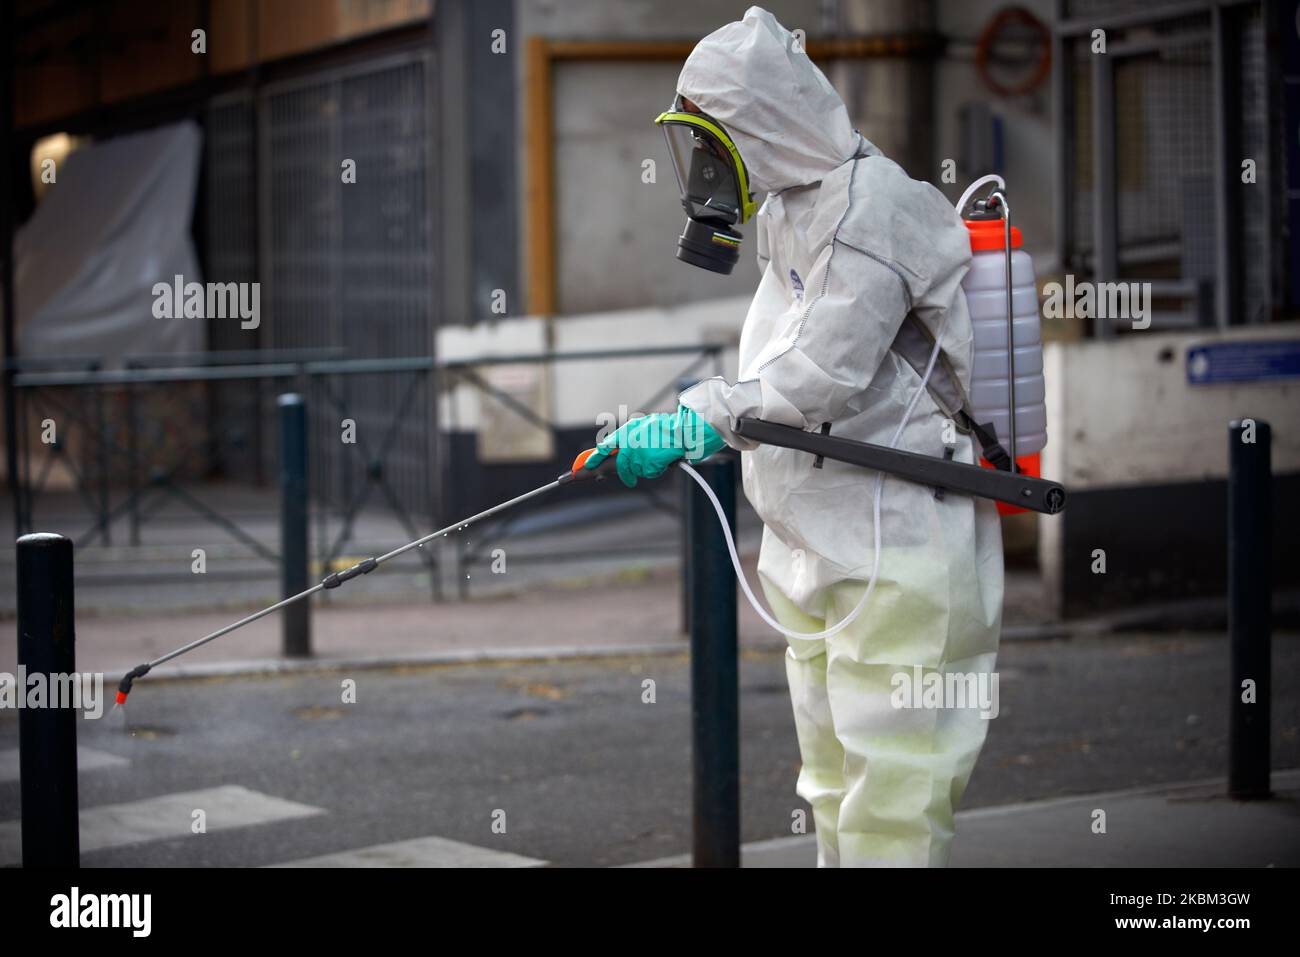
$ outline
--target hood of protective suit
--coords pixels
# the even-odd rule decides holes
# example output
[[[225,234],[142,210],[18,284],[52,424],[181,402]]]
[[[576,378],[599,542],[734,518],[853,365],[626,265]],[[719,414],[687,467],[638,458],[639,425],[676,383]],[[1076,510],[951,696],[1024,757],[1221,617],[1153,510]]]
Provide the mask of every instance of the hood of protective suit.
[[[733,139],[759,194],[819,182],[825,175],[855,155],[861,138],[853,129],[843,101],[792,34],[767,11],[757,6],[749,8],[742,21],[732,22],[703,38],[690,54],[678,79],[677,90],[724,126]]]

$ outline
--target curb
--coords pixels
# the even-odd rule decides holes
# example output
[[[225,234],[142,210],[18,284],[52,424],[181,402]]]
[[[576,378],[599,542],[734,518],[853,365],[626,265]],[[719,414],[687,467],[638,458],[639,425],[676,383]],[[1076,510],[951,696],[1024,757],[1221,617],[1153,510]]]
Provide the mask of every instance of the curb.
[[[426,667],[483,664],[648,656],[663,657],[689,653],[689,647],[684,641],[679,643],[652,643],[636,645],[552,646],[536,648],[497,648],[486,650],[475,649],[379,656],[293,659],[280,658],[178,665],[160,673],[150,673],[147,680],[151,685],[163,682],[256,676],[267,676],[324,673],[346,670],[372,670],[397,667]],[[105,681],[119,682],[129,669],[118,669],[104,672]]]

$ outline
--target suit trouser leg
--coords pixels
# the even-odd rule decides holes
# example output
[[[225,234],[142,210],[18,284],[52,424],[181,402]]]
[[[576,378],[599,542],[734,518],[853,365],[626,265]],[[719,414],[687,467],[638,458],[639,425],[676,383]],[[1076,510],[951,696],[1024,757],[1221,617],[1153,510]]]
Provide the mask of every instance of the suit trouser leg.
[[[827,691],[827,657],[824,641],[791,639],[784,659],[802,762],[795,792],[812,806],[818,847],[818,864],[824,867],[840,866],[837,836],[840,803],[844,795],[844,752],[836,736]],[[825,623],[802,612],[778,590],[763,582],[764,591],[776,618],[788,629],[813,633],[825,630]]]
[[[952,641],[946,620],[908,613],[905,601],[884,601],[889,611],[878,614],[874,625],[888,624],[896,613],[909,619],[910,630],[893,624],[886,637],[860,619],[829,639],[787,639],[786,669],[803,764],[795,791],[813,807],[821,866],[944,866],[947,862],[954,832],[953,817],[987,733],[988,721],[977,700],[926,708],[916,701],[900,708],[898,693],[901,683],[961,676],[963,688],[987,682],[995,665],[996,631],[974,635],[972,640]],[[844,618],[857,604],[863,585],[848,582],[827,589],[825,621],[805,614],[776,588],[763,584],[776,617],[790,630],[815,633]],[[959,650],[966,657],[948,661],[944,652]]]
[[[990,716],[996,713],[995,667],[998,630],[971,623],[934,601],[926,588],[901,589],[893,583],[881,583],[862,619],[826,640],[827,698],[838,742],[844,751],[844,795],[839,807],[837,841],[841,866],[946,866],[954,833],[954,816],[987,734]],[[827,590],[827,623],[841,621],[858,604],[864,585],[845,581]],[[891,568],[906,574],[907,558],[897,555]]]

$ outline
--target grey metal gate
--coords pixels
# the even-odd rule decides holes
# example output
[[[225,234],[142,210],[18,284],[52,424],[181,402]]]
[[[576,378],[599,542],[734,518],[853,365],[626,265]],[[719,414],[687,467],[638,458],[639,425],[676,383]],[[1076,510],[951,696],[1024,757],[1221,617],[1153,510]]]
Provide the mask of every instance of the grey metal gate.
[[[262,179],[259,190],[263,291],[268,320],[262,345],[277,349],[339,347],[348,358],[426,356],[434,354],[436,255],[430,200],[431,165],[434,157],[427,54],[413,53],[363,63],[268,87],[259,94],[258,116]],[[408,376],[381,374],[322,379],[310,397],[314,459],[313,489],[321,501],[342,509],[357,501],[382,470],[383,491],[409,513],[427,516],[432,509],[434,435],[429,422],[434,393],[430,378],[413,372]],[[355,445],[345,444],[344,419],[355,422]],[[355,182],[345,182],[345,164],[354,164]]]
[[[1056,186],[1061,217],[1057,241],[1063,265],[1101,281],[1125,280],[1152,281],[1154,297],[1165,305],[1156,318],[1168,327],[1267,321],[1272,300],[1271,247],[1276,228],[1269,197],[1275,194],[1277,170],[1270,148],[1263,5],[1257,2],[1221,3],[1192,0],[1157,6],[1131,0],[1062,0],[1057,25],[1056,83],[1060,141]],[[1237,187],[1244,157],[1256,162],[1258,186]],[[1094,30],[1105,30],[1106,53],[1093,53]],[[1110,335],[1109,322],[1100,322],[1097,334]]]
[[[205,278],[210,281],[250,283],[257,280],[256,165],[254,131],[255,114],[251,98],[244,92],[213,100],[206,113],[203,205]],[[212,383],[209,387],[209,433],[214,467],[222,474],[260,484],[266,480],[265,466],[271,437],[263,434],[262,424],[268,411],[261,382]],[[261,340],[260,330],[245,330],[233,322],[209,322],[207,348],[214,351],[254,350]]]

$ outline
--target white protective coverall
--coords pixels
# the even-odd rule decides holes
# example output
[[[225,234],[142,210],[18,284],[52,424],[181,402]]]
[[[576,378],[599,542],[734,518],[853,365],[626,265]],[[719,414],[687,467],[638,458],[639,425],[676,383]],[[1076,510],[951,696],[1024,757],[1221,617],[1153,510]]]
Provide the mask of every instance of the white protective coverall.
[[[845,618],[859,602],[873,563],[873,472],[827,459],[819,470],[808,453],[751,443],[735,434],[734,420],[745,415],[816,431],[829,421],[832,435],[887,445],[922,378],[890,348],[909,309],[942,342],[943,354],[965,389],[969,387],[973,332],[960,284],[970,262],[969,233],[942,193],[913,179],[852,128],[843,101],[793,38],[767,11],[755,7],[698,43],[680,74],[677,91],[725,126],[765,201],[755,219],[761,280],[740,335],[738,382],[705,379],[680,397],[742,454],[745,493],[765,524],[758,570],[767,599],[786,628],[815,633]],[[796,790],[813,808],[821,866],[942,865],[947,862],[955,812],[985,737],[988,723],[979,706],[899,709],[891,701],[897,676],[993,673],[1000,627],[1004,575],[1000,528],[994,504],[886,477],[881,502],[882,544],[878,578],[870,603],[850,626],[826,640],[789,639],[787,671],[803,764]],[[898,445],[905,450],[939,457],[954,428],[928,393],[920,397]],[[976,462],[971,436],[956,432],[955,460]]]

